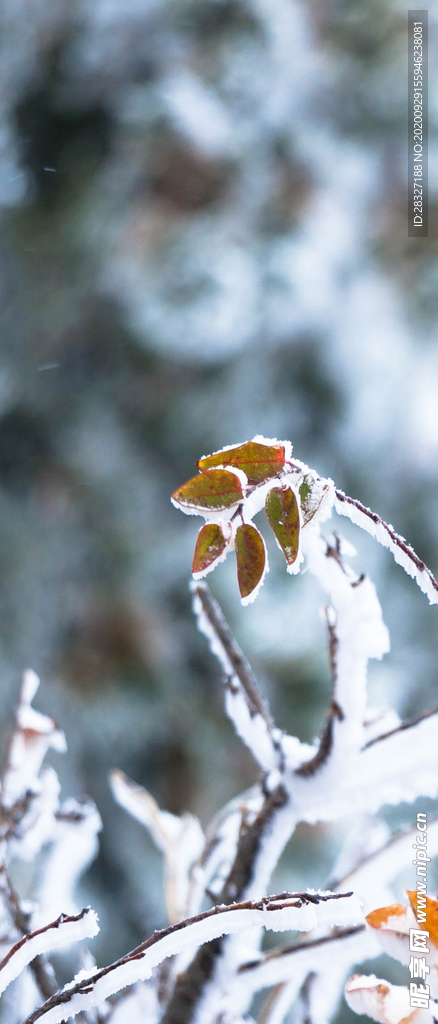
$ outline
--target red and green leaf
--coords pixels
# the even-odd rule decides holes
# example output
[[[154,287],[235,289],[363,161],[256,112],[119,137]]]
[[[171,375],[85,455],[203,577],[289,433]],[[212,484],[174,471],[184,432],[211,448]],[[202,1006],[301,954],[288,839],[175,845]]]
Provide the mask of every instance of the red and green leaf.
[[[329,489],[328,485],[318,478],[316,480],[312,475],[308,474],[302,480],[299,490],[302,521],[303,527],[312,519],[318,511],[321,505],[323,500]]]
[[[273,487],[267,495],[265,503],[265,510],[268,521],[274,533],[278,543],[285,556],[288,565],[292,565],[297,558],[299,547],[300,519],[297,499],[292,489],[286,486]]]
[[[242,601],[246,603],[261,582],[265,571],[266,563],[266,555],[264,541],[257,528],[250,524],[245,523],[237,528],[235,540],[235,544],[237,563],[238,584]]]
[[[200,459],[197,465],[200,471],[203,472],[217,466],[228,466],[237,468],[243,471],[247,476],[248,484],[255,485],[275,477],[283,469],[285,462],[285,450],[282,444],[268,445],[253,441],[228,449]]]
[[[194,513],[199,513],[224,510],[232,507],[242,501],[243,495],[241,483],[237,475],[227,470],[212,469],[193,478],[187,482],[173,494],[171,500],[177,506]]]
[[[220,525],[213,523],[207,523],[200,530],[196,543],[192,567],[192,572],[194,576],[203,575],[221,559],[227,548],[228,542]],[[231,527],[229,527],[229,533],[231,536]]]

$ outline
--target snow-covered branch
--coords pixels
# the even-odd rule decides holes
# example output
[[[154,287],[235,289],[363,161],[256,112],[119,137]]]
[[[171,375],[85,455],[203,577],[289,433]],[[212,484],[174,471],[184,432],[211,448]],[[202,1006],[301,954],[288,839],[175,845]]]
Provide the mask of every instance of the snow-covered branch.
[[[96,913],[89,908],[85,908],[80,914],[73,916],[61,914],[58,919],[43,927],[26,934],[14,944],[0,962],[0,994],[13,981],[34,958],[53,950],[80,940],[94,937],[99,931]]]
[[[284,757],[282,747],[282,732],[275,727],[266,704],[259,691],[253,672],[233,636],[218,604],[205,583],[192,583],[193,606],[200,632],[204,634],[209,641],[212,652],[218,659],[225,676],[225,704],[226,710],[235,727],[237,733],[249,748],[260,767],[265,770],[282,769],[284,764]]]
[[[357,500],[347,496],[342,491],[335,489],[335,508],[338,513],[348,518],[354,523],[366,531],[382,545],[390,550],[396,562],[402,566],[409,576],[414,578],[421,590],[427,595],[430,604],[438,604],[438,582],[425,564],[416,554],[412,547],[388,524],[377,514]]]
[[[315,927],[353,924],[362,919],[361,905],[353,894],[313,893],[283,893],[256,901],[247,901],[229,906],[223,905],[157,932],[134,950],[113,964],[94,972],[81,972],[73,983],[55,995],[27,1018],[25,1024],[33,1024],[40,1019],[45,1024],[55,1024],[97,1006],[120,989],[151,976],[153,969],[167,957],[180,953],[189,945],[197,946],[225,935],[237,934],[250,928],[263,927],[272,931],[297,930],[307,931]]]
[[[337,798],[364,742],[364,725],[367,703],[367,664],[369,658],[381,658],[389,648],[389,640],[374,586],[365,575],[359,576],[344,562],[341,539],[335,536],[333,542],[327,542],[316,527],[308,531],[304,548],[307,554],[309,570],[315,575],[330,598],[330,606],[325,609],[329,635],[329,652],[332,682],[332,694],[326,721],[320,740],[311,756],[297,766],[289,764],[295,778],[291,784],[294,804],[303,820],[316,821],[320,813],[325,821],[331,817],[330,809],[333,799]],[[290,740],[285,739],[285,749]]]

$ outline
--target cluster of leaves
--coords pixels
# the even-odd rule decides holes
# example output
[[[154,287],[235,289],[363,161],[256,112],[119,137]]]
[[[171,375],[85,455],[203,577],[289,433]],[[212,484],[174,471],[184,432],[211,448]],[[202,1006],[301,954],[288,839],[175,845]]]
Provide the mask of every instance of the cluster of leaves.
[[[172,502],[187,514],[202,515],[208,520],[199,532],[195,548],[192,569],[194,579],[200,579],[215,568],[233,548],[236,552],[237,574],[240,595],[244,604],[254,600],[268,567],[266,548],[262,535],[252,521],[253,515],[259,511],[259,503],[250,502],[253,495],[262,488],[266,517],[287,563],[288,571],[294,572],[299,567],[300,535],[302,529],[313,520],[329,490],[329,482],[323,482],[313,472],[305,472],[302,465],[290,461],[291,444],[256,438],[251,441],[223,449],[211,455],[202,457],[197,464],[199,475],[190,479],[172,495]]]

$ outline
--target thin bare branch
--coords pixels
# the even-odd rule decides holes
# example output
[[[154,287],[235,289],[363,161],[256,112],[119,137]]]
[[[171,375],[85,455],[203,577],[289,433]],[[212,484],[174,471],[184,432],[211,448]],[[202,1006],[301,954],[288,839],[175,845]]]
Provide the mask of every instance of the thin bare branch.
[[[278,961],[285,957],[289,957],[311,949],[316,949],[331,943],[336,943],[352,936],[357,935],[365,931],[365,925],[360,924],[349,928],[336,928],[328,935],[323,936],[316,939],[297,942],[285,947],[280,947],[270,951],[262,958],[242,964],[238,969],[238,974],[243,974],[256,972],[267,964],[274,961]]]
[[[366,743],[362,749],[364,750],[397,734],[410,729],[416,726],[421,722],[438,714],[438,706],[425,712],[424,712],[389,731],[371,739]]]
[[[339,641],[334,623],[330,621],[329,610],[326,606],[325,610],[329,637],[329,654],[332,688],[332,698],[326,716],[326,720],[323,727],[318,748],[314,756],[296,769],[294,774],[305,778],[309,778],[317,773],[329,758],[333,744],[334,719],[342,721],[345,716],[335,697],[337,680],[337,660]],[[337,552],[337,560],[343,572],[344,571],[339,552]],[[328,546],[327,557],[331,556],[331,550]]]

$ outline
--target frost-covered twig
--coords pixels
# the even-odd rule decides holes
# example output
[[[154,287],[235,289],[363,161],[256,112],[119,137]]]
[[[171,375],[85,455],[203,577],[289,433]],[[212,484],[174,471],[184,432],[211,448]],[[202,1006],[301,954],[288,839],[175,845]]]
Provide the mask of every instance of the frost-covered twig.
[[[428,719],[438,715],[438,707],[435,707],[419,714],[406,722],[402,722],[392,729],[377,736],[369,740],[364,746],[364,750],[395,735],[411,729]]]
[[[257,817],[262,809],[266,797],[261,786],[257,784],[227,803],[218,813],[212,821],[206,833],[204,848],[200,857],[194,863],[191,870],[190,887],[197,892],[198,900],[202,899],[203,890],[209,893],[216,903],[220,897],[220,893],[228,876],[236,854],[239,837]]]
[[[377,514],[365,506],[361,502],[346,495],[342,491],[335,489],[335,508],[338,513],[349,518],[354,524],[359,526],[374,537],[378,542],[390,550],[396,562],[401,565],[410,576],[414,578],[420,588],[427,596],[431,604],[438,604],[438,582],[425,564],[416,554],[412,547],[388,524]]]
[[[274,950],[255,960],[241,965],[238,972],[252,993],[269,986],[279,986],[272,1004],[272,1014],[267,1019],[278,1024],[282,1020],[298,992],[301,982],[307,971],[314,970],[316,974],[314,996],[318,996],[318,988],[321,984],[327,989],[326,974],[333,976],[334,964],[342,982],[341,974],[345,978],[357,962],[380,955],[381,949],[373,932],[360,925],[354,928],[342,929],[316,939],[300,941],[290,946]],[[379,905],[379,893],[412,861],[412,841],[416,834],[415,829],[396,836],[362,860],[337,883],[330,883],[331,888],[353,889],[361,898],[365,898],[369,909]],[[432,857],[438,853],[438,819],[428,821],[428,853]]]
[[[29,810],[35,795],[32,791],[28,790],[9,807],[0,807],[0,843],[7,842],[16,836],[22,821]]]
[[[0,962],[0,994],[9,985],[36,956],[40,956],[52,950],[82,939],[95,937],[99,929],[95,912],[88,907],[75,916],[60,915],[58,919],[43,927],[26,934],[14,944]]]
[[[385,804],[394,805],[404,801],[411,802],[422,795],[434,798],[438,793],[438,715],[426,715],[406,729],[396,729],[380,741],[365,747],[351,758],[344,772],[338,771],[335,783],[330,777],[317,776],[320,786],[314,793],[311,803],[306,802],[306,789],[295,790],[298,819],[312,823],[319,821],[333,821],[351,813],[353,806],[357,812],[375,813]]]
[[[294,980],[293,982],[281,982],[270,989],[269,993],[263,1005],[258,1018],[257,1024],[281,1024],[293,1001],[296,995],[296,988]]]
[[[225,675],[225,706],[238,734],[248,746],[256,760],[265,771],[275,768],[283,769],[284,761],[281,741],[282,733],[275,726],[266,703],[261,696],[254,676],[250,666],[234,638],[219,606],[206,584],[198,582],[192,584],[193,606],[199,629],[208,639],[213,653],[217,657]]]
[[[0,832],[1,842],[0,889],[2,904],[2,924],[8,937],[2,944],[3,961],[0,980],[1,990],[22,971],[28,979],[27,965],[42,999],[50,998],[57,989],[54,971],[44,952],[95,933],[95,915],[87,910],[77,916],[71,890],[67,893],[69,882],[73,886],[89,857],[95,850],[95,835],[101,822],[91,801],[81,805],[71,800],[59,811],[59,781],[53,768],[40,769],[49,747],[63,753],[66,748],[65,737],[54,719],[35,710],[32,705],[40,680],[31,669],[23,674],[13,733],[10,742],[0,791]],[[31,861],[41,849],[49,845],[50,852],[39,866],[37,889],[32,895],[40,898],[31,907],[25,904],[11,882],[9,864],[16,857]],[[56,854],[60,852],[60,841],[65,829],[70,829],[69,842],[63,851],[61,873],[56,868]],[[35,985],[24,982],[23,989],[35,1001]],[[67,825],[64,819],[74,809],[75,821]],[[47,872],[51,876],[45,889],[45,880]],[[8,941],[13,948],[4,952]]]
[[[335,622],[330,620],[330,610],[325,608],[329,638],[329,654],[332,689],[332,696],[326,716],[326,720],[321,735],[316,753],[308,760],[304,762],[295,770],[295,774],[305,778],[309,778],[317,773],[323,766],[329,757],[333,746],[334,723],[336,719],[340,721],[344,720],[344,713],[337,699],[338,663],[339,638],[337,634]]]
[[[337,894],[327,893],[282,893],[259,900],[219,906],[155,933],[130,953],[109,966],[94,972],[81,972],[75,982],[56,994],[41,1007],[27,1017],[25,1024],[33,1024],[40,1019],[45,1024],[56,1024],[83,1011],[97,1006],[109,996],[135,982],[150,977],[153,968],[165,958],[180,952],[188,945],[198,945],[228,934],[236,934],[249,928],[262,926],[270,930],[279,931],[294,929],[305,930],[320,926],[354,923],[362,918],[360,903],[352,893]]]
[[[363,744],[366,703],[367,663],[370,658],[381,658],[389,648],[388,634],[382,620],[381,610],[373,584],[365,575],[358,576],[344,562],[339,537],[331,544],[314,529],[307,534],[306,546],[309,569],[329,595],[331,604],[326,610],[329,633],[329,651],[332,680],[332,695],[326,722],[322,735],[313,755],[295,768],[293,790],[294,802],[304,820],[317,820],[317,806],[323,804],[327,817],[333,796],[337,794],[345,774],[355,760]]]

